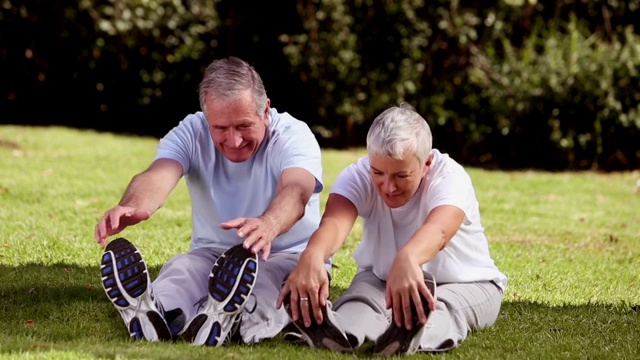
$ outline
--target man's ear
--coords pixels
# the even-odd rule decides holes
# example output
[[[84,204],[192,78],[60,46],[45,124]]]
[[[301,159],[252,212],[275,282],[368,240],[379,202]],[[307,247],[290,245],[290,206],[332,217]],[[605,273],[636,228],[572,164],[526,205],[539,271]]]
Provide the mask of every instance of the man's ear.
[[[263,114],[263,118],[266,119],[268,125],[270,109],[270,99],[267,98],[266,103],[266,105]]]

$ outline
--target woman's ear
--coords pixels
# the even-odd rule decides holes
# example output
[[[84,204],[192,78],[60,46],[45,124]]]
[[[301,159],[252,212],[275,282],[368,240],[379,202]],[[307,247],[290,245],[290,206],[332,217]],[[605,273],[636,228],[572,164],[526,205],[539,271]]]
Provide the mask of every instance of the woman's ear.
[[[433,152],[431,152],[428,157],[425,163],[425,165],[423,169],[423,173],[422,176],[425,176],[429,168],[433,162],[433,158],[434,156]]]

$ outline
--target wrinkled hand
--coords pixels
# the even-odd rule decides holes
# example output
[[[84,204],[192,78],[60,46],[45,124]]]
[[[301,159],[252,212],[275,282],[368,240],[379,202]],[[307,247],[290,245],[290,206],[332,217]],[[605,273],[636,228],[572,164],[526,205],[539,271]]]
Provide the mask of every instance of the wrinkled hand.
[[[144,211],[131,207],[117,205],[105,213],[98,223],[95,227],[95,237],[98,244],[102,247],[106,245],[108,237],[113,235],[119,233],[127,227],[136,224],[149,218],[152,214],[148,211]]]
[[[428,301],[430,311],[435,311],[436,302],[433,296],[429,291],[424,281],[424,276],[420,266],[402,258],[397,257],[394,261],[387,278],[386,293],[385,292],[387,308],[392,308],[394,321],[398,327],[402,327],[404,322],[405,329],[412,329],[412,318],[411,303],[417,304],[416,309],[419,322],[423,326],[427,321],[427,316],[423,308],[420,294]]]
[[[297,265],[290,274],[282,288],[276,302],[276,308],[281,308],[285,298],[289,295],[290,311],[292,320],[297,321],[301,316],[306,327],[312,326],[311,316],[315,317],[315,322],[319,324],[323,321],[322,309],[326,306],[326,301],[329,295],[329,281],[322,257],[316,257],[315,255],[303,253]],[[302,299],[309,299],[306,301],[299,301]]]
[[[236,228],[239,237],[246,237],[242,245],[256,255],[259,251],[263,251],[262,258],[266,261],[270,253],[273,239],[278,235],[272,219],[266,216],[262,216],[257,218],[237,218],[224,223],[220,224],[221,228],[227,230]]]

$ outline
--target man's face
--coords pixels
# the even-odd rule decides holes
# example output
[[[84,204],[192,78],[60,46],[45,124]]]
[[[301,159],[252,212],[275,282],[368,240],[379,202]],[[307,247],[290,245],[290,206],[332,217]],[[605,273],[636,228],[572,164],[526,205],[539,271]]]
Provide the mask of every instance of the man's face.
[[[391,208],[397,208],[406,204],[414,195],[427,171],[431,157],[426,163],[421,163],[415,155],[409,153],[405,153],[402,160],[394,159],[381,155],[369,155],[370,167],[370,175],[375,188],[378,194],[383,200],[385,204]]]
[[[207,98],[205,104],[207,121],[213,141],[217,149],[228,159],[233,162],[243,162],[249,159],[257,150],[264,139],[269,122],[269,112],[270,108],[268,99],[264,110],[261,115],[257,115],[252,92],[248,90],[237,99],[232,101],[228,101],[217,99],[213,96]]]

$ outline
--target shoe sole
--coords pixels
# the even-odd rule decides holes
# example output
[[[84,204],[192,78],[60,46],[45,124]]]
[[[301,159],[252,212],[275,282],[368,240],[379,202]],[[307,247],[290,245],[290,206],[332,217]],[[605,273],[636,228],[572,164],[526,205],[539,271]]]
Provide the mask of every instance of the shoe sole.
[[[118,238],[108,244],[102,256],[101,267],[101,277],[103,287],[107,296],[119,312],[127,326],[131,337],[138,340],[159,341],[171,340],[171,335],[165,321],[158,311],[153,300],[149,290],[150,281],[146,265],[136,247],[124,238]]]
[[[388,329],[380,336],[376,342],[373,352],[374,356],[391,356],[399,354],[409,354],[415,352],[415,346],[411,346],[415,338],[421,334],[425,327],[424,325],[420,325],[417,317],[417,313],[414,302],[411,303],[413,321],[411,330],[406,329],[404,326],[398,327],[392,319],[391,323]],[[424,280],[429,290],[435,299],[435,281],[432,277]],[[421,295],[421,304],[425,312],[428,319],[430,313],[428,301]]]
[[[301,340],[305,341],[308,345],[314,348],[327,349],[339,352],[351,352],[354,350],[346,337],[333,323],[327,312],[326,306],[322,309],[323,317],[323,323],[317,324],[314,318],[310,327],[305,326],[302,318],[292,322],[299,332],[301,336]],[[284,301],[287,313],[291,318],[290,305],[290,299],[288,294]],[[309,312],[311,315],[311,308]]]
[[[220,346],[224,343],[248,299],[254,287],[258,273],[258,256],[245,249],[241,245],[237,245],[224,252],[217,260],[213,266],[209,278],[209,293],[207,303],[203,311],[194,318],[187,327],[183,337],[193,345]]]

